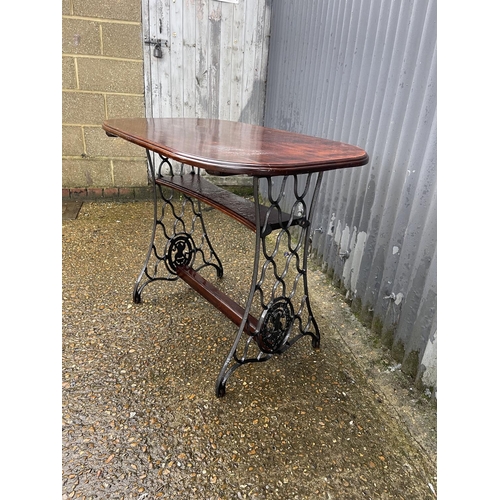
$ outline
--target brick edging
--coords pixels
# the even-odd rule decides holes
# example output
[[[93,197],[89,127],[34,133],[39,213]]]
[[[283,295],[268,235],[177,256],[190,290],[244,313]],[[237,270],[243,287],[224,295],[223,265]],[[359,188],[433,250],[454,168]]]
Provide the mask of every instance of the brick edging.
[[[145,199],[151,197],[151,187],[147,186],[141,186],[143,187],[120,188],[62,188],[62,200],[69,200],[92,201],[105,200],[118,200]]]

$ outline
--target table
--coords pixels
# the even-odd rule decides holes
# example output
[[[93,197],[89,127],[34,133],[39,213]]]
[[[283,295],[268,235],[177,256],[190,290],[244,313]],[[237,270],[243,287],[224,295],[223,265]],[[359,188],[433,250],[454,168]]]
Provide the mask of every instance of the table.
[[[152,282],[183,280],[231,320],[239,328],[216,380],[215,393],[217,397],[225,396],[227,380],[235,370],[245,364],[265,361],[284,352],[302,337],[310,337],[314,349],[320,347],[320,332],[311,308],[307,283],[307,259],[309,251],[311,226],[316,200],[324,171],[361,166],[368,163],[368,153],[353,145],[260,126],[222,120],[189,118],[126,118],[105,120],[103,127],[109,137],[119,137],[147,149],[148,174],[153,187],[154,217],[149,249],[133,290],[133,301],[139,303],[145,287]],[[211,206],[239,222],[255,233],[253,272],[246,305],[239,304],[204,277],[210,267],[214,270],[218,279],[223,277],[223,266],[207,233],[203,218],[202,204]],[[253,177],[253,200],[245,199],[211,182],[203,172],[218,176],[243,175]]]

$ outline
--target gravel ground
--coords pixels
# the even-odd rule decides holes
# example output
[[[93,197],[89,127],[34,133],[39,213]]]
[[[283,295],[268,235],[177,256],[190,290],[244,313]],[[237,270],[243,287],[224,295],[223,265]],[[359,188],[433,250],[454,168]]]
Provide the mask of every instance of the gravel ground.
[[[132,303],[132,288],[148,248],[152,214],[151,202],[84,203],[76,220],[63,220],[62,499],[157,499],[431,499],[436,497],[436,408],[424,395],[417,392],[380,349],[371,349],[372,335],[358,323],[339,294],[319,270],[309,269],[311,301],[322,335],[321,349],[314,351],[306,338],[289,350],[265,363],[241,367],[229,379],[225,398],[215,398],[214,383],[236,333],[235,326],[182,282],[154,283],[145,288],[141,305]],[[248,292],[253,254],[253,233],[214,210],[204,212],[208,231],[225,268],[225,277],[218,282],[220,287],[243,302]]]

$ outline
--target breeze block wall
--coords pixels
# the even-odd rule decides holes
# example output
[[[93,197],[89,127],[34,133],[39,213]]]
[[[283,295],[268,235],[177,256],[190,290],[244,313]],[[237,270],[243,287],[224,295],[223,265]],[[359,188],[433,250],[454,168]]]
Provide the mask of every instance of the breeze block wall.
[[[102,128],[103,120],[116,117],[145,117],[141,14],[141,0],[63,0],[62,23],[62,198],[141,197],[148,191],[148,184],[145,153],[143,149],[120,139],[107,137]]]

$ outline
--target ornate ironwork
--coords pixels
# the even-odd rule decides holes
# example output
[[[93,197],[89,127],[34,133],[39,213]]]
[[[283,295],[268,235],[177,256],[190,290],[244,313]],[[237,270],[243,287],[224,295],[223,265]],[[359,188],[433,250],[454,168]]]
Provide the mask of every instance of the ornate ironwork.
[[[172,274],[175,274],[178,267],[183,266],[191,267],[195,254],[195,245],[191,235],[184,233],[176,234],[171,240],[170,240],[166,257],[167,267]]]
[[[320,344],[320,333],[310,307],[307,284],[307,261],[312,213],[322,173],[295,176],[254,178],[254,191],[256,231],[254,265],[250,290],[240,326],[232,346],[220,371],[215,388],[216,395],[221,398],[225,393],[227,380],[235,370],[244,364],[269,360],[272,356],[283,353],[304,336],[311,337],[313,347],[318,348]],[[152,154],[148,151],[149,174],[153,182],[154,216],[151,240],[145,261],[134,288],[134,302],[140,302],[142,291],[149,283],[160,280],[173,281],[179,279],[176,271],[180,268],[191,268],[196,271],[208,266],[215,268],[218,277],[222,277],[223,269],[219,258],[213,248],[206,231],[200,201],[189,196],[174,196],[175,188],[162,185],[161,180],[174,176],[174,169],[168,158],[158,155],[160,160],[156,174]],[[190,166],[186,173],[182,164],[180,175],[199,175],[199,169]],[[286,199],[286,193],[293,191],[293,200]],[[286,189],[288,181],[293,183],[293,190]],[[260,183],[266,199],[262,202]],[[282,212],[286,206],[290,214]]]
[[[158,154],[159,162],[157,174],[155,170],[155,156],[147,149],[148,165],[148,174],[153,184],[153,202],[154,208],[152,233],[149,247],[144,264],[134,286],[133,299],[135,303],[141,303],[141,293],[147,285],[155,281],[174,281],[178,279],[176,269],[183,264],[189,266],[196,270],[209,266],[215,268],[218,277],[222,277],[223,273],[222,264],[213,247],[207,234],[203,217],[203,213],[200,201],[185,195],[179,197],[172,188],[163,186],[157,183],[156,179],[167,178],[174,175],[174,169],[168,158]],[[182,165],[180,175],[199,175],[199,169]]]
[[[285,297],[281,297],[274,300],[268,308],[263,311],[259,324],[257,333],[255,335],[255,339],[262,352],[270,354],[279,353],[284,346],[289,335],[294,318],[293,306],[290,300]]]
[[[262,179],[254,178],[254,199],[258,200],[262,198],[258,182],[262,182],[267,191],[266,210],[262,217],[257,201],[255,211],[257,230],[256,234],[253,277],[243,319],[232,347],[220,371],[214,391],[218,397],[224,396],[228,379],[235,370],[244,364],[269,360],[274,355],[283,353],[304,336],[310,336],[313,348],[320,348],[320,332],[310,306],[307,281],[307,262],[310,240],[310,230],[316,197],[322,177],[322,172],[303,176],[284,176],[275,184],[276,178],[270,177]],[[243,334],[249,330],[249,319],[254,311],[261,311],[256,328],[245,338]],[[293,200],[285,200],[287,182],[293,182]],[[290,217],[284,215],[282,206],[290,207]],[[312,182],[314,175],[316,180]]]

